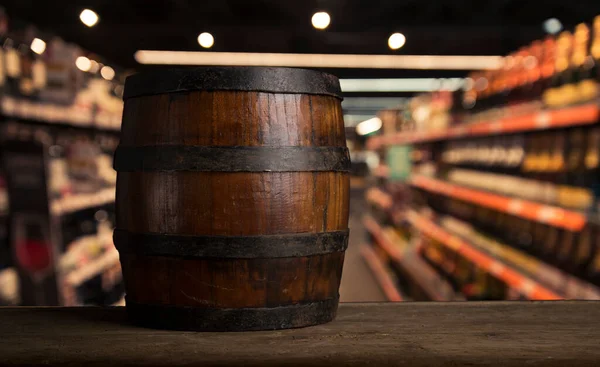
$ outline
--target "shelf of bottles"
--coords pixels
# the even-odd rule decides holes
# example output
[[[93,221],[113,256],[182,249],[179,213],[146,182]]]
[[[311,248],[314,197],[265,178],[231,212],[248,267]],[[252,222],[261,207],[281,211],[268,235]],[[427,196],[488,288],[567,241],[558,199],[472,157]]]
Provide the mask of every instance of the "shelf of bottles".
[[[9,28],[7,14],[0,8],[0,146],[6,142],[34,142],[44,147],[45,171],[52,243],[59,255],[38,259],[38,265],[57,272],[60,283],[57,288],[59,304],[68,305],[95,304],[113,304],[123,298],[123,292],[118,257],[110,235],[114,222],[114,201],[116,174],[112,168],[112,156],[117,145],[123,108],[123,83],[127,73],[98,56],[53,35],[21,22],[12,22]],[[23,280],[22,254],[13,256],[3,216],[10,217],[9,199],[4,178],[5,173],[0,166],[0,261],[0,273],[13,274],[17,268],[21,269],[17,277],[5,276],[6,281],[0,284],[2,288],[19,289],[24,284],[18,284],[8,287],[7,283]],[[22,304],[18,297],[5,301],[0,288],[0,304]]]
[[[397,228],[411,227],[413,237],[419,244],[418,255],[459,293],[470,299],[600,299],[600,145],[600,15],[588,24],[578,24],[575,29],[533,43],[506,57],[504,67],[498,70],[471,73],[463,89],[453,92],[438,92],[416,96],[405,110],[381,111],[383,130],[368,140],[367,147],[381,154],[381,165],[373,171],[375,186],[367,191],[366,198],[372,204],[373,216]],[[409,159],[398,159],[400,147],[411,147]],[[411,177],[400,178],[395,172],[408,168]],[[404,204],[399,208],[396,202],[399,191],[403,192]]]

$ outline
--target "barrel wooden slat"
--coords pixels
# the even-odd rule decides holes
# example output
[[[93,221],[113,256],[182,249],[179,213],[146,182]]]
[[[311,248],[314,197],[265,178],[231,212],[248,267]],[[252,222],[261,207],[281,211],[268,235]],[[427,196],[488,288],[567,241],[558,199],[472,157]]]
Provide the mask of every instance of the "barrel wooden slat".
[[[124,259],[127,267],[136,271],[126,275],[136,291],[143,288],[144,292],[128,293],[137,302],[152,304],[234,308],[245,307],[274,307],[292,303],[316,301],[337,297],[344,253],[333,253],[329,255],[293,258],[263,259],[209,259],[197,260],[166,257],[152,257],[128,256]],[[147,281],[154,278],[153,282]]]
[[[128,205],[117,205],[117,226],[138,233],[174,233],[192,235],[204,234],[211,235],[258,235],[343,230],[347,228],[349,191],[346,173],[332,172],[236,173],[183,172],[119,172],[118,198],[127,198]]]
[[[336,111],[339,100],[329,96],[321,96],[222,91],[209,92],[202,91],[183,94],[172,94],[135,98],[126,102],[124,110],[124,121],[133,120],[143,121],[143,130],[138,130],[133,124],[124,124],[121,144],[134,146],[171,144],[217,146],[346,146],[341,111]]]
[[[255,330],[306,326],[331,320],[335,315],[344,256],[343,246],[323,247],[313,240],[314,235],[341,233],[334,241],[346,238],[349,200],[349,177],[346,166],[330,165],[317,169],[316,160],[305,158],[306,148],[316,153],[319,161],[323,150],[346,147],[340,100],[333,93],[332,77],[309,71],[288,71],[276,69],[274,74],[281,76],[292,75],[291,80],[275,81],[273,93],[268,90],[271,69],[237,69],[195,69],[188,77],[184,72],[174,74],[187,80],[206,80],[211,90],[203,90],[202,83],[186,82],[183,92],[170,80],[163,81],[169,90],[161,94],[158,88],[137,78],[132,92],[127,83],[121,142],[122,154],[116,154],[115,165],[118,169],[117,196],[117,229],[122,236],[115,235],[115,242],[120,253],[127,294],[127,305],[133,319],[146,325],[179,329],[217,330]],[[261,155],[243,150],[243,160],[265,157],[266,168],[222,169],[212,169],[212,160],[218,159],[217,149],[261,149]],[[220,236],[216,246],[202,251],[147,251],[152,239],[167,238],[169,242],[157,242],[152,246],[206,246],[210,236]],[[256,252],[242,246],[259,246],[253,240],[262,236],[275,246],[294,243],[308,251],[272,253],[273,246],[268,251]],[[173,170],[172,160],[186,159],[193,153],[188,146],[209,147],[208,165],[184,164]],[[275,167],[268,157],[302,146],[300,165]],[[226,77],[230,74],[238,78],[246,73],[251,77],[250,83],[243,83],[238,91],[228,78],[224,90],[220,90],[214,76]],[[241,252],[222,251],[223,238],[242,240]],[[151,155],[137,162],[140,147],[155,149]],[[166,147],[185,146],[174,155],[165,155]],[[149,165],[147,159],[157,162],[160,154],[163,158],[160,165]],[[278,148],[277,153],[262,154],[272,148]],[[284,161],[292,156],[281,153]],[[122,163],[131,158],[135,164]],[[253,83],[261,87],[257,90],[252,89]],[[296,89],[293,80],[301,82]]]

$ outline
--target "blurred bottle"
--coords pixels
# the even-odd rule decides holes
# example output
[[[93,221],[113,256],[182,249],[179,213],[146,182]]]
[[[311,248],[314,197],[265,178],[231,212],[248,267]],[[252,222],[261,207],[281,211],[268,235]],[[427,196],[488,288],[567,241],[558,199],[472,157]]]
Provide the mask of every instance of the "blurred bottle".
[[[589,265],[586,270],[586,277],[596,285],[600,286],[600,230],[598,230],[593,233],[592,239],[593,255]]]
[[[565,184],[577,186],[585,186],[585,167],[586,145],[585,129],[581,128],[575,128],[569,132],[568,152],[565,170],[566,168]]]
[[[542,246],[541,252],[542,258],[551,264],[557,264],[556,254],[560,241],[560,230],[553,226],[544,226],[545,232],[543,236]]]
[[[545,91],[543,97],[545,105],[549,107],[557,107],[565,104],[569,99],[570,88],[565,89],[562,87],[571,84],[571,73],[569,69],[572,52],[573,41],[573,37],[571,33],[567,31],[560,33],[556,43],[555,60],[555,68],[550,85],[550,88]]]
[[[21,74],[21,63],[20,54],[17,48],[18,46],[12,38],[6,38],[3,44],[4,54],[4,65],[6,73],[6,93],[11,96],[19,96],[19,85]]]
[[[574,271],[575,274],[581,276],[585,276],[585,272],[589,265],[592,259],[593,253],[593,239],[597,232],[597,227],[594,225],[588,223],[582,230],[578,236],[578,238],[575,252],[573,257]]]
[[[534,95],[536,99],[541,101],[544,99],[545,93],[548,90],[552,87],[553,79],[556,69],[556,43],[555,39],[551,37],[547,37],[543,42],[542,47],[542,54],[540,64],[540,79],[535,83],[533,95]]]
[[[551,182],[557,183],[565,168],[565,139],[563,134],[557,133],[550,133],[550,138],[552,146],[549,159],[548,170],[549,175],[548,180]]]
[[[3,91],[6,79],[6,71],[5,50],[4,46],[7,41],[8,22],[8,18],[4,9],[4,8],[0,7],[0,91]]]
[[[573,260],[576,243],[577,234],[574,231],[566,230],[562,232],[562,237],[561,239],[555,255],[556,261],[559,267],[567,272],[571,273],[574,271],[574,267]]]
[[[537,135],[529,135],[526,142],[525,155],[521,167],[522,172],[526,175],[531,175],[534,173],[539,171],[540,165],[540,158],[542,154],[543,147],[541,137]]]
[[[595,60],[591,53],[593,47],[591,40],[589,27],[582,23],[577,26],[575,32],[575,42],[573,58],[573,62],[575,66],[576,97],[573,103],[581,103],[590,101],[594,99],[598,96],[598,82],[594,77],[594,72]]]
[[[593,204],[585,210],[595,210],[596,212],[600,212],[600,148],[600,128],[595,127],[588,130],[588,137],[587,148],[584,163],[585,161],[585,167],[588,186],[593,196]]]
[[[541,41],[534,41],[528,49],[523,61],[524,74],[524,82],[521,88],[521,97],[523,102],[529,104],[534,108],[540,108],[536,102],[540,97],[540,92],[538,89],[539,83],[542,78],[542,66],[544,46]]]
[[[509,74],[509,81],[508,86],[509,92],[507,105],[513,107],[512,111],[510,111],[511,115],[519,114],[523,108],[523,105],[526,101],[525,88],[528,78],[527,70],[525,66],[525,60],[529,60],[528,58],[530,53],[529,48],[523,47],[516,52],[513,57],[514,59],[514,65]]]
[[[596,80],[596,87],[597,89],[600,82],[600,15],[595,17],[593,24],[593,38],[590,51],[593,64],[591,72],[592,78]]]

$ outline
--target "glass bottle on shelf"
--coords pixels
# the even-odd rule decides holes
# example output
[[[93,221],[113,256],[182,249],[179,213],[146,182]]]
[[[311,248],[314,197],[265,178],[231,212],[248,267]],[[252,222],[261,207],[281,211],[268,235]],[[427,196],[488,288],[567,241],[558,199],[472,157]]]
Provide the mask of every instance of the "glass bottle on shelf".
[[[576,26],[574,34],[573,54],[571,62],[572,66],[573,83],[572,90],[573,95],[570,102],[575,103],[585,102],[594,99],[597,94],[597,87],[596,82],[592,77],[592,70],[594,63],[589,53],[590,49],[590,32],[589,28],[586,24],[582,23]]]
[[[556,40],[552,37],[547,37],[542,44],[542,53],[540,63],[540,78],[534,85],[534,90],[533,94],[536,100],[543,101],[545,96],[545,92],[549,90],[552,86],[553,78],[555,72],[556,56]]]
[[[587,143],[587,147],[584,160],[586,174],[586,181],[595,198],[595,202],[597,203],[600,196],[600,176],[599,178],[600,170],[600,128],[595,127],[588,130]]]
[[[522,172],[529,176],[539,170],[540,155],[541,156],[543,147],[542,144],[541,137],[534,135],[528,135],[526,140],[525,155],[521,167]]]
[[[47,83],[47,73],[46,64],[44,59],[42,55],[36,55],[32,54],[33,58],[32,71],[32,77],[33,87],[35,91],[35,95],[39,97],[40,92],[46,87]]]
[[[543,97],[545,105],[549,107],[557,107],[563,105],[568,99],[562,87],[570,83],[570,77],[569,73],[570,59],[572,51],[573,37],[571,33],[567,31],[560,33],[556,43],[554,74],[550,83],[550,88],[545,91]]]
[[[21,96],[28,98],[33,98],[36,91],[34,86],[33,73],[33,68],[34,58],[33,54],[27,44],[23,43],[19,45],[19,49],[21,66],[21,76],[19,82],[19,91]]]
[[[594,18],[593,25],[593,37],[590,48],[591,70],[590,69],[591,80],[595,80],[594,86],[595,92],[595,96],[600,95],[600,15]]]
[[[522,88],[522,98],[523,102],[528,104],[528,109],[538,109],[536,101],[538,98],[539,92],[535,91],[541,77],[541,66],[543,55],[543,43],[540,41],[534,41],[528,49],[527,54],[523,60],[524,76],[524,80]]]
[[[583,128],[577,128],[572,130],[569,134],[568,150],[565,170],[566,175],[564,183],[568,185],[581,186],[585,186],[585,162],[584,164],[586,150],[585,145],[586,145],[585,132]]]
[[[572,262],[574,251],[576,244],[576,233],[572,231],[567,230],[562,231],[562,236],[559,247],[557,249],[555,256],[560,268],[570,273],[572,272],[574,267]]]
[[[8,18],[3,8],[0,7],[0,90],[4,89],[6,78],[6,66],[4,45],[7,40],[8,22]]]
[[[545,226],[545,234],[544,238],[543,247],[541,250],[542,257],[548,262],[552,264],[557,264],[556,253],[560,244],[560,230],[553,226]]]
[[[544,254],[545,250],[546,238],[548,234],[548,226],[542,223],[538,222],[533,222],[532,235],[533,251],[538,255]]]
[[[7,87],[6,91],[9,96],[19,96],[19,83],[21,76],[21,63],[20,54],[17,48],[18,46],[12,38],[6,38],[3,44],[6,78]]]
[[[542,133],[539,137],[539,143],[540,145],[538,158],[536,168],[536,179],[542,181],[547,180],[550,172],[552,168],[552,156],[553,150],[552,133]]]
[[[573,259],[574,269],[575,274],[580,275],[584,275],[585,271],[588,267],[592,258],[593,252],[593,245],[592,241],[594,234],[597,230],[592,224],[587,224],[579,234],[576,248]]]
[[[514,56],[515,64],[511,73],[510,80],[511,78],[511,99],[508,104],[515,106],[514,114],[521,114],[525,100],[525,86],[527,83],[527,70],[525,67],[525,60],[529,60],[528,57],[530,52],[528,48],[523,47]]]
[[[590,280],[594,285],[600,286],[600,229],[594,233],[592,238],[593,244],[592,243],[593,251],[593,256],[591,261],[586,271],[586,278]]]

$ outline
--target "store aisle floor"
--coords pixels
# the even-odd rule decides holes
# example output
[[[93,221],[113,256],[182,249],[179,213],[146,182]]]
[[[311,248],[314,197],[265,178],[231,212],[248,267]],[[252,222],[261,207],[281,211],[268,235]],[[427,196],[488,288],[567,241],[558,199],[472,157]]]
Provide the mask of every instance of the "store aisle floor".
[[[352,189],[351,194],[349,227],[350,229],[350,235],[349,246],[346,252],[342,279],[340,289],[340,297],[341,302],[384,302],[386,299],[384,294],[379,287],[372,273],[365,263],[360,253],[360,248],[366,241],[366,233],[361,219],[367,208],[364,198],[364,190]]]

